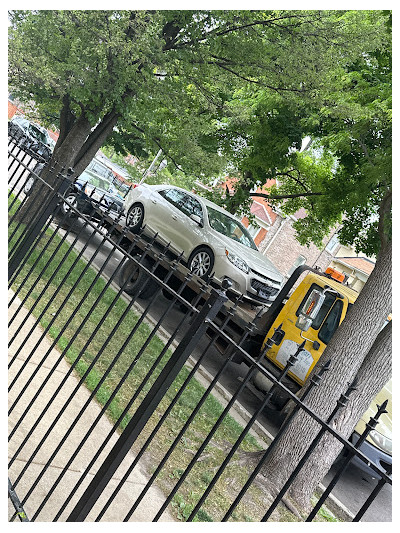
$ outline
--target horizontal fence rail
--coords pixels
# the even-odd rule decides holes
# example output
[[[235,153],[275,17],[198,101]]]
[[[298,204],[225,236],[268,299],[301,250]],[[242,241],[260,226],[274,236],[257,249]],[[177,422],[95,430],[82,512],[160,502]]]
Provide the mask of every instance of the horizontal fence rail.
[[[228,283],[218,284],[212,275],[206,280],[195,277],[186,267],[183,258],[147,230],[134,234],[126,228],[124,214],[105,209],[100,200],[89,197],[90,211],[84,216],[71,199],[71,171],[49,166],[19,148],[17,139],[9,138],[9,420],[9,481],[10,521],[284,521],[288,511],[284,503],[285,494],[325,433],[340,441],[346,451],[332,480],[304,521],[318,519],[321,510],[353,456],[368,464],[369,460],[358,450],[386,408],[381,405],[354,446],[330,425],[336,413],[345,407],[357,384],[350,385],[327,420],[321,420],[307,405],[307,396],[329,370],[329,365],[322,366],[298,396],[288,389],[285,378],[303,348],[301,344],[282,370],[273,374],[261,364],[267,351],[281,340],[279,327],[256,355],[249,347],[264,308],[251,309],[251,319],[239,322],[242,296],[234,293]],[[258,476],[291,419],[301,410],[319,424],[319,432],[287,481],[267,507]],[[273,437],[260,430],[261,418],[276,392],[284,392],[294,406]],[[257,371],[267,377],[273,384],[250,414],[243,415],[242,398]],[[359,521],[386,483],[391,484],[391,473],[371,464],[378,481],[374,489],[353,519]],[[246,370],[228,392],[221,386],[221,380],[232,371],[232,364],[239,355],[246,361]],[[244,459],[248,453],[259,458],[250,468]]]

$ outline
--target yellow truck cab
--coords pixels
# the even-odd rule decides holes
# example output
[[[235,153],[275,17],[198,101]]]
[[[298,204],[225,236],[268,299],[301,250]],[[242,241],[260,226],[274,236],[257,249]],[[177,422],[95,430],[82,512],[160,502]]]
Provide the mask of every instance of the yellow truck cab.
[[[268,359],[281,369],[285,366],[290,355],[295,353],[300,344],[305,341],[304,349],[299,356],[297,361],[288,374],[292,379],[302,386],[338,327],[345,317],[349,308],[356,300],[358,293],[346,286],[341,284],[334,278],[330,278],[314,273],[310,273],[305,277],[284,306],[268,332],[265,340],[272,335],[275,329],[280,325],[285,334],[282,343],[273,346],[266,355]],[[325,298],[321,306],[307,331],[302,331],[296,324],[307,301],[315,290],[325,292]],[[341,279],[339,275],[330,270],[331,274],[335,275]]]
[[[281,325],[282,335],[280,342],[269,349],[261,363],[276,377],[286,365],[288,358],[298,350],[299,345],[305,341],[304,348],[282,382],[293,393],[299,392],[335,332],[359,294],[342,283],[344,275],[329,268],[326,273],[322,274],[311,271],[275,313],[262,345],[263,350],[267,339],[271,338],[277,328]],[[377,405],[389,398],[388,413],[382,416],[376,429],[372,431],[360,450],[376,464],[386,470],[392,463],[392,440],[391,379],[374,400],[357,425],[352,436],[353,444],[364,430],[365,425],[377,410]],[[257,372],[251,385],[264,393],[270,390],[273,383],[260,372]],[[283,392],[275,391],[270,400],[277,410],[283,410],[288,401],[288,395]],[[358,459],[359,466],[365,469],[365,463]]]

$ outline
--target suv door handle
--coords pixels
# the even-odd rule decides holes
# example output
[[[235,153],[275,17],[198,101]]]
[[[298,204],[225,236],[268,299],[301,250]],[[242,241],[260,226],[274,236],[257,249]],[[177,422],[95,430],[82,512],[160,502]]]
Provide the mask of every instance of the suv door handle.
[[[153,202],[151,203],[157,204],[157,200],[155,199],[150,200]]]
[[[178,219],[177,215],[172,215],[172,219],[177,220]]]

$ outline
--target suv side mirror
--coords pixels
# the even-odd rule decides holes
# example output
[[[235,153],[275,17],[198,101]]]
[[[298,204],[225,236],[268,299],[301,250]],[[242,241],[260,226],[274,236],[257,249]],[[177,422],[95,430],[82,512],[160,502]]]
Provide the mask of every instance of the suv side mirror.
[[[322,305],[325,300],[325,294],[317,289],[314,289],[309,296],[306,301],[300,312],[299,316],[296,322],[296,326],[303,331],[307,331],[309,329],[317,315]]]

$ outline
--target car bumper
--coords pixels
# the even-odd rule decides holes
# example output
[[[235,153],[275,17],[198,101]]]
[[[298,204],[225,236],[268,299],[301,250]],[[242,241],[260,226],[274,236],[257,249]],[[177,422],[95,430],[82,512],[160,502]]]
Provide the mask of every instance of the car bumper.
[[[224,256],[217,256],[215,262],[214,269],[216,278],[221,281],[228,277],[232,282],[232,289],[238,293],[242,294],[246,299],[259,304],[268,304],[274,301],[281,287],[277,283],[273,283],[251,271],[247,274],[234,265]]]
[[[377,448],[367,441],[364,441],[360,447],[358,448],[370,461],[381,469],[386,472],[392,464],[392,456]],[[357,457],[353,457],[352,462],[356,467],[370,475],[376,478],[378,474],[363,461]],[[360,436],[354,431],[351,437],[351,442],[354,446],[356,444]]]

